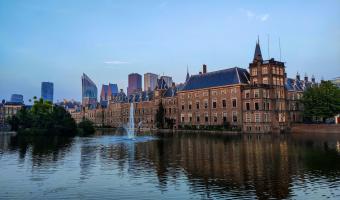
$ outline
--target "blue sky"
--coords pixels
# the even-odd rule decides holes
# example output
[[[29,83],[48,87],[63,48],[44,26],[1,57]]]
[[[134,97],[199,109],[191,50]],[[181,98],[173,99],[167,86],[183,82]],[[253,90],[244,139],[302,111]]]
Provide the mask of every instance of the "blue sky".
[[[144,73],[151,72],[173,76],[174,82],[182,82],[185,78],[187,64],[191,74],[200,72],[202,63],[208,64],[208,71],[238,66],[246,69],[252,58],[257,37],[259,35],[263,56],[268,59],[268,34],[269,36],[269,56],[279,59],[279,37],[281,41],[282,60],[286,62],[288,76],[294,76],[298,70],[303,77],[306,71],[310,77],[313,73],[319,81],[321,77],[331,79],[340,75],[340,1],[242,1],[142,1],[84,0],[32,1],[0,0],[0,98],[9,99],[12,93],[24,94],[26,100],[35,95],[40,97],[40,82],[45,81],[54,81],[55,93],[54,99],[81,99],[81,75],[84,71],[95,82],[100,90],[101,84],[111,82],[126,90],[128,74],[132,72]]]

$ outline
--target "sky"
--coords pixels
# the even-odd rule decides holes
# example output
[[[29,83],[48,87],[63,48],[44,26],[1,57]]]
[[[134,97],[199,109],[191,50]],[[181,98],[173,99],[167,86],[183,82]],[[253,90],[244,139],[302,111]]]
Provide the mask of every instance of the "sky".
[[[9,100],[12,93],[24,94],[25,102],[34,96],[40,96],[41,81],[49,81],[54,83],[54,100],[72,99],[81,100],[81,76],[84,71],[97,85],[99,93],[102,84],[117,83],[119,88],[126,90],[128,74],[134,72],[142,74],[149,72],[172,76],[176,83],[184,82],[188,65],[190,74],[197,74],[201,69],[202,64],[207,64],[208,72],[237,66],[243,68],[247,68],[253,57],[256,41],[259,36],[263,57],[280,60],[279,39],[281,46],[281,60],[286,62],[286,71],[289,77],[294,77],[298,71],[303,78],[306,72],[310,78],[313,73],[317,79],[332,79],[340,75],[340,0],[308,1],[205,1],[195,0],[191,1],[173,0],[169,1],[95,0],[60,0],[56,1],[10,0],[0,0],[0,98]]]

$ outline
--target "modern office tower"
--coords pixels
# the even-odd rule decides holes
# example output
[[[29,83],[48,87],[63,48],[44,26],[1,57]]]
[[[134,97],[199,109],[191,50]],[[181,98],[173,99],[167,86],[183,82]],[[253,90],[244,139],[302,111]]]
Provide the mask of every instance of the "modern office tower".
[[[147,91],[153,91],[155,88],[157,84],[158,75],[157,74],[149,73],[145,73],[144,76],[144,90]]]
[[[83,74],[81,78],[82,80],[82,105],[88,107],[92,107],[93,109],[96,105],[97,101],[97,88],[95,83],[84,73]]]
[[[51,82],[42,82],[41,87],[41,98],[45,101],[49,101],[53,103],[53,83]]]
[[[170,87],[172,86],[172,81],[173,83],[172,78],[173,77],[167,76],[161,76],[160,79],[163,79],[169,88]]]
[[[135,92],[143,91],[142,90],[142,76],[140,74],[136,73],[132,73],[128,75],[128,83],[127,94],[129,95]]]
[[[16,103],[24,103],[23,96],[24,95],[18,94],[12,94],[11,97],[10,101]]]

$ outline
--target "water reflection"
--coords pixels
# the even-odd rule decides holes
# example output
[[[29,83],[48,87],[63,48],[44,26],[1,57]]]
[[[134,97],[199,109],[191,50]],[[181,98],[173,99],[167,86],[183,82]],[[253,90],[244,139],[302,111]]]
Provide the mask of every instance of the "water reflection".
[[[77,192],[85,193],[81,198],[90,198],[96,195],[111,197],[114,193],[116,198],[124,199],[135,198],[161,198],[165,199],[175,197],[180,199],[195,198],[258,198],[263,199],[274,198],[278,199],[287,198],[301,199],[309,196],[316,198],[338,198],[340,194],[340,170],[339,135],[298,134],[286,135],[238,135],[219,137],[208,136],[203,134],[197,135],[170,135],[160,136],[156,139],[150,139],[131,142],[122,140],[120,135],[113,134],[88,138],[78,138],[74,139],[57,137],[27,137],[0,135],[0,161],[6,165],[11,160],[16,160],[32,171],[26,171],[24,175],[35,178],[30,182],[48,183],[47,178],[55,173],[65,173],[72,177],[74,182],[65,182],[66,186],[72,187],[72,190],[63,190],[50,194],[59,197],[71,198]],[[6,180],[15,186],[17,178],[15,174],[11,174]],[[31,162],[21,162],[26,158],[30,158]],[[0,179],[0,186],[5,185]],[[38,176],[43,172],[43,177]]]

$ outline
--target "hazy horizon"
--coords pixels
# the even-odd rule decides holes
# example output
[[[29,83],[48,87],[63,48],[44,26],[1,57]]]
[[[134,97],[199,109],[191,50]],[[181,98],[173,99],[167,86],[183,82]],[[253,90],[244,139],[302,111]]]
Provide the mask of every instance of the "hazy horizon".
[[[340,76],[340,1],[335,0],[325,1],[285,1],[279,2],[265,1],[261,3],[250,1],[235,2],[223,1],[149,1],[145,2],[137,1],[19,1],[0,1],[0,64],[1,68],[0,89],[1,99],[9,100],[12,93],[24,94],[25,103],[34,96],[40,96],[41,81],[49,81],[54,83],[54,101],[65,99],[81,100],[81,74],[85,73],[97,84],[99,93],[102,84],[117,83],[119,88],[126,90],[129,73],[135,72],[142,75],[148,72],[171,76],[176,83],[184,82],[188,64],[190,74],[197,74],[201,69],[202,64],[207,64],[208,72],[236,66],[248,69],[248,64],[252,61],[256,40],[259,35],[263,57],[267,60],[270,56],[280,61],[278,41],[280,37],[282,53],[281,60],[286,62],[286,71],[289,77],[294,77],[298,71],[302,77],[307,73],[310,79],[313,73],[318,81],[323,77],[327,80]]]

